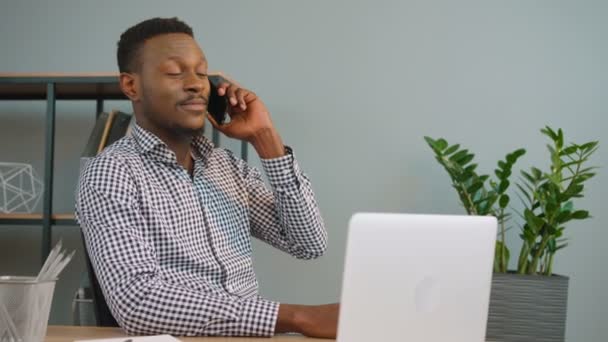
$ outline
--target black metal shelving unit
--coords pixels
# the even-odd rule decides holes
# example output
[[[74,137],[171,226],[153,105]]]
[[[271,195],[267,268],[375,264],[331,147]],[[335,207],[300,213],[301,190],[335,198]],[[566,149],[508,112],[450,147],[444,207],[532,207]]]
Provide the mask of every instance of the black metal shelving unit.
[[[46,258],[51,249],[52,233],[52,226],[57,225],[76,225],[73,214],[54,214],[52,205],[55,135],[56,102],[60,100],[87,100],[96,101],[96,116],[104,111],[104,100],[127,100],[120,88],[118,74],[109,73],[101,74],[0,74],[0,100],[46,100],[45,158],[44,173],[43,211],[39,214],[0,214],[0,225],[42,225],[42,263]],[[247,142],[241,142],[241,159],[248,160]],[[220,136],[218,131],[214,129],[211,134],[215,146],[220,146]]]
[[[52,229],[53,225],[76,225],[73,214],[54,214],[52,206],[55,135],[56,102],[60,100],[89,100],[96,101],[96,116],[103,111],[105,100],[126,100],[119,87],[117,74],[0,74],[0,100],[40,100],[46,101],[45,151],[43,207],[42,214],[0,214],[0,225],[41,225],[42,229],[42,262],[46,259],[51,247]]]

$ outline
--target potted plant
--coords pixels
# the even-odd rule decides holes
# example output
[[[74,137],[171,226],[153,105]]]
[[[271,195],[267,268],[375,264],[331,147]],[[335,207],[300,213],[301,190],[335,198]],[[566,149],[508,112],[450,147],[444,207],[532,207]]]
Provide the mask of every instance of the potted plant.
[[[498,219],[499,229],[495,250],[494,269],[487,330],[487,339],[495,341],[564,341],[569,277],[553,274],[554,259],[557,252],[567,246],[564,230],[569,221],[586,219],[590,217],[588,210],[575,209],[574,200],[583,197],[584,184],[595,175],[593,166],[588,166],[589,159],[599,146],[597,140],[581,144],[572,143],[565,145],[562,129],[554,130],[547,126],[540,132],[549,138],[551,143],[547,145],[550,156],[550,166],[546,171],[533,167],[528,171],[521,170],[521,175],[515,183],[511,182],[512,170],[518,159],[525,154],[525,149],[516,149],[499,162],[493,176],[477,174],[477,165],[473,162],[474,154],[456,144],[451,145],[443,138],[438,139],[424,138],[433,151],[437,160],[447,172],[465,210],[471,215],[493,215]],[[521,243],[516,269],[509,271],[510,250],[506,243],[506,235],[513,213],[517,214]],[[516,193],[523,205],[523,210],[516,210],[510,206],[511,196],[507,193],[513,183],[517,189]]]

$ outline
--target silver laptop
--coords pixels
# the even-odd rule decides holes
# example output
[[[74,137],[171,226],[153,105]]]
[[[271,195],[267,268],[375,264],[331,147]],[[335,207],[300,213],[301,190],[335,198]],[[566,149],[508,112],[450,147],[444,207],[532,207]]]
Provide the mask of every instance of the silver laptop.
[[[414,342],[482,342],[485,338],[497,223],[495,217],[366,213],[354,214],[350,221],[342,290],[337,342],[401,341]]]

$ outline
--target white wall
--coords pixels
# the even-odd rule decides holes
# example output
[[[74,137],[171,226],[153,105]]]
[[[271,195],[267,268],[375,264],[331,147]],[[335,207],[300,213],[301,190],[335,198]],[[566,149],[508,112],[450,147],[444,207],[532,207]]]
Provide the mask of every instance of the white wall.
[[[497,160],[518,146],[529,149],[520,166],[547,166],[546,140],[537,131],[546,124],[564,128],[568,138],[574,141],[601,140],[603,145],[594,160],[599,166],[608,164],[606,152],[608,61],[608,1],[284,1],[22,1],[2,1],[0,13],[0,72],[83,72],[116,70],[115,46],[120,34],[129,26],[153,16],[178,16],[191,25],[214,70],[223,70],[258,93],[271,109],[275,123],[314,183],[330,236],[330,248],[325,257],[313,262],[299,262],[256,243],[256,267],[264,295],[277,300],[308,303],[336,301],[339,297],[347,219],[358,210],[446,213],[463,213],[446,176],[421,138],[425,135],[442,136],[475,150],[482,169],[491,173]],[[555,272],[571,276],[571,284],[567,333],[569,341],[604,341],[608,335],[607,256],[608,224],[603,198],[608,195],[606,172],[601,168],[578,206],[590,209],[595,218],[568,226],[571,245],[556,258]],[[94,103],[67,103],[59,104],[57,159],[56,210],[71,211],[78,158],[93,122]],[[44,103],[0,103],[0,160],[32,162],[42,172]],[[0,273],[35,272],[38,266],[38,227],[1,227],[0,232]],[[77,261],[62,280],[53,309],[52,322],[70,323],[69,300],[84,268]],[[70,226],[54,230],[74,249],[80,246],[78,231]],[[124,103],[108,104],[107,108],[130,108]]]

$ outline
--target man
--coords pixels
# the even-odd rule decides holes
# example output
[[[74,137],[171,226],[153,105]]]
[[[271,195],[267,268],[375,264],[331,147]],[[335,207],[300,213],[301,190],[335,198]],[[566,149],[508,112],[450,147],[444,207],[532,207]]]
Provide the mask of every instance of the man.
[[[312,306],[282,304],[260,298],[252,263],[251,235],[302,259],[316,258],[325,252],[327,235],[308,179],[300,170],[290,148],[284,146],[264,104],[254,93],[235,84],[224,83],[218,87],[218,94],[229,99],[231,121],[219,126],[206,111],[210,93],[207,59],[194,39],[191,28],[180,20],[155,18],[140,23],[121,34],[117,53],[122,91],[132,102],[136,123],[131,137],[125,137],[106,149],[89,163],[81,175],[75,212],[83,231],[88,251],[102,290],[115,319],[130,334],[216,335],[229,336],[270,336],[277,332],[299,332],[309,336],[332,338],[336,335],[338,304]],[[262,160],[272,191],[262,182],[260,173],[226,150],[216,148],[201,135],[206,118],[225,135],[251,143]]]

